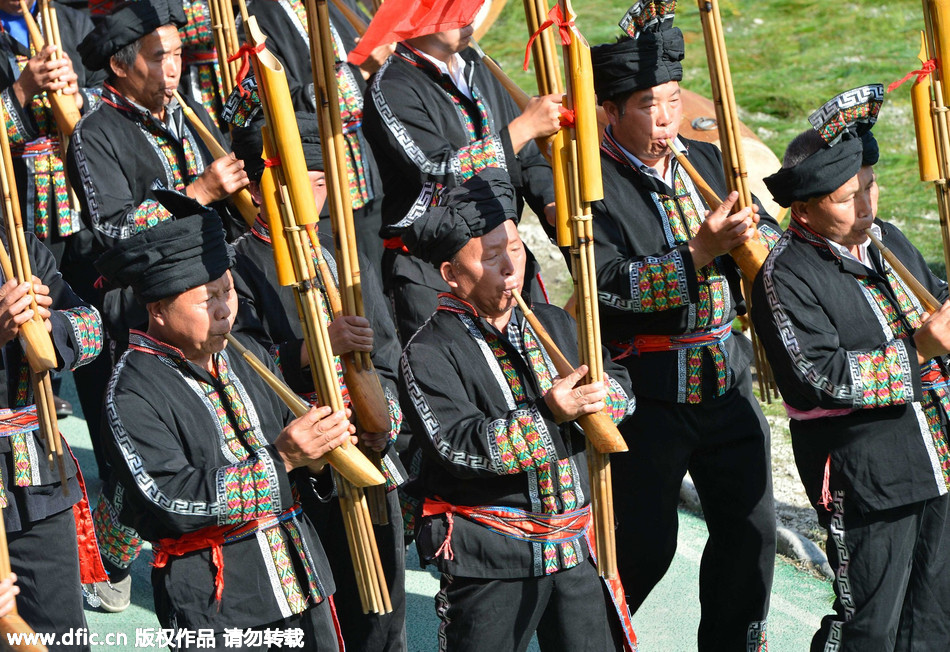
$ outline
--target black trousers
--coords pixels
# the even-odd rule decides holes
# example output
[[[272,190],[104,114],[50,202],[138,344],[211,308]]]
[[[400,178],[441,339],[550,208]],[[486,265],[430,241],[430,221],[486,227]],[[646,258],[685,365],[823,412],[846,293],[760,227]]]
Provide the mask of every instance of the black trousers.
[[[721,397],[695,405],[676,404],[638,396],[636,412],[620,426],[630,452],[611,456],[617,535],[618,567],[630,609],[634,614],[668,569],[675,553],[677,543],[679,488],[688,470],[699,494],[709,535],[700,566],[700,598],[702,614],[698,635],[698,650],[756,650],[764,638],[774,566],[775,546],[775,521],[771,479],[769,427],[751,391],[751,378],[747,372],[736,386]]]
[[[88,632],[83,606],[75,523],[72,509],[67,509],[42,520],[27,524],[20,532],[8,532],[8,543],[12,571],[17,574],[21,592],[16,601],[19,614],[36,633],[56,633],[58,642],[69,632],[75,640],[78,631]],[[89,644],[81,645],[49,645],[50,652],[72,652],[90,650]]]
[[[624,649],[619,622],[610,599],[592,561],[588,560],[573,568],[542,577],[518,579],[483,579],[442,575],[441,588],[435,599],[436,610],[441,620],[439,631],[439,652],[523,652],[527,648],[535,631],[542,652],[604,652]]]
[[[947,522],[950,514],[950,499],[947,495],[934,499],[892,509],[867,513],[860,512],[849,498],[849,488],[836,488],[832,483],[833,500],[830,513],[819,507],[819,520],[828,532],[827,552],[829,561],[835,572],[835,614],[824,617],[811,645],[812,651],[915,652],[950,650],[950,529]]]
[[[214,649],[235,650],[241,652],[274,652],[299,649],[317,652],[342,652],[337,631],[337,627],[329,599],[325,600],[299,614],[272,623],[229,632],[214,632]],[[180,638],[182,645],[169,649],[208,649],[209,645],[185,638]],[[275,642],[270,644],[266,635],[268,631],[281,630],[280,637],[271,637]],[[287,630],[299,630],[296,640],[287,637]],[[297,642],[302,640],[303,644],[302,649]]]
[[[338,499],[334,498],[325,504],[306,503],[307,512],[318,532],[326,554],[332,566],[336,588],[334,599],[337,615],[348,652],[404,652],[407,648],[406,633],[405,553],[402,516],[397,491],[387,493],[389,524],[373,526],[383,569],[389,589],[393,611],[387,615],[364,614],[362,608]]]

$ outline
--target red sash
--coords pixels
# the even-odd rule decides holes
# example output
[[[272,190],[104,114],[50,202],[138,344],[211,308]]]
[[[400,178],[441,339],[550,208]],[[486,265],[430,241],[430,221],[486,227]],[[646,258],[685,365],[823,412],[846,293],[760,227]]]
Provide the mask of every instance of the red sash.
[[[171,556],[182,556],[189,553],[211,548],[212,554],[212,561],[216,569],[215,584],[215,600],[220,602],[223,593],[224,583],[223,571],[224,565],[222,546],[254,535],[259,531],[266,530],[276,526],[281,522],[300,514],[302,510],[299,503],[295,503],[292,507],[280,514],[258,519],[237,525],[210,526],[184,535],[177,538],[165,538],[153,543],[154,558],[152,565],[157,568],[164,568]]]

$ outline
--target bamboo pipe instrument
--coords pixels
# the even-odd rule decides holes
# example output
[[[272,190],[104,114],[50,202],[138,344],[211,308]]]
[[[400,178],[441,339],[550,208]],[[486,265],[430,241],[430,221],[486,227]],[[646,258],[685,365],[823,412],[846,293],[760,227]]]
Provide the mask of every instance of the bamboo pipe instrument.
[[[936,312],[941,306],[939,300],[919,281],[893,253],[869,228],[867,233],[871,241],[880,252],[884,258],[920,301],[924,309],[929,313]]]
[[[929,76],[916,79],[912,87],[911,95],[918,155],[918,162],[920,179],[924,182],[931,182],[939,179],[939,168],[936,151],[936,143],[933,120],[931,114],[931,81]],[[928,60],[928,48],[926,34],[922,30],[921,35],[921,49],[918,55],[918,59],[922,65]]]
[[[365,34],[368,24],[362,17],[342,0],[332,0],[334,7],[343,15],[354,30],[361,37]]]
[[[606,453],[625,452],[629,450],[622,436],[610,417],[602,411],[596,413],[579,417],[577,421],[598,452]],[[574,369],[534,313],[526,303],[518,290],[514,290],[513,295],[519,307],[550,358],[559,376],[563,378],[573,373]]]
[[[934,134],[935,150],[938,166],[938,173],[934,183],[940,219],[945,262],[950,270],[950,185],[950,122],[948,122],[947,98],[944,92],[945,76],[944,62],[950,54],[950,3],[946,0],[923,0],[923,12],[925,24],[925,33],[929,59],[936,60],[936,68],[931,75],[931,91],[932,95],[930,107]]]
[[[33,288],[33,276],[23,226],[12,161],[12,155],[6,129],[0,129],[0,157],[2,161],[0,168],[0,191],[3,197],[4,213],[11,275],[21,283],[29,283],[30,306],[33,311],[33,317],[19,327],[19,335],[31,371],[30,375],[40,431],[47,443],[47,455],[51,470],[55,463],[58,468],[63,494],[69,495],[62,438],[59,431],[49,370],[57,366],[57,358],[52,339],[40,314]]]
[[[751,281],[755,279],[769,253],[768,247],[758,238],[756,229],[755,237],[729,253],[736,261],[745,278]],[[701,176],[684,154],[678,150],[672,140],[667,139],[667,143],[679,164],[681,165],[709,206],[714,211],[722,204],[722,200]]]
[[[221,158],[229,154],[219,143],[193,110],[185,102],[177,90],[173,95],[181,107],[186,118],[191,126],[208,149],[214,159]],[[259,211],[252,198],[247,188],[242,188],[230,196],[232,200],[249,227],[254,225]]]
[[[281,64],[264,46],[266,38],[260,30],[255,17],[248,15],[246,4],[240,0],[240,7],[248,43],[259,49],[252,59],[262,106],[268,127],[265,131],[264,148],[266,158],[279,157],[281,164],[265,169],[265,176],[270,172],[264,199],[271,221],[275,213],[280,215],[281,226],[293,268],[291,279],[308,353],[313,381],[320,402],[336,410],[344,407],[328,334],[323,319],[325,305],[313,282],[316,275],[313,252],[306,232],[307,226],[317,223],[318,219],[291,101],[287,81]],[[363,490],[343,477],[337,477],[336,482],[355,575],[364,613],[389,613],[392,609],[385,575],[378,571],[381,566]],[[275,251],[275,263],[279,266],[284,257]]]
[[[18,652],[47,652],[47,647],[39,643],[35,644],[22,643],[15,645],[11,644],[9,635],[29,635],[34,633],[33,629],[18,614],[15,601],[12,612],[0,619],[0,649]],[[9,577],[12,572],[5,526],[1,508],[0,510],[0,579]]]
[[[339,110],[335,55],[332,48],[327,46],[332,40],[327,0],[306,0],[305,5],[307,11],[311,48],[311,59],[327,186],[327,198],[333,228],[337,262],[340,275],[338,280],[343,314],[364,317],[365,313],[362,296],[361,280],[352,208],[349,196],[342,118]],[[344,377],[360,427],[367,432],[390,432],[391,424],[388,403],[369,354],[364,352],[341,355],[344,366]]]
[[[333,275],[322,252],[322,247],[319,243],[315,229],[309,226],[307,230],[313,251],[314,251],[318,269],[329,304],[333,320],[342,315],[342,305]],[[374,487],[367,490],[367,502],[373,524],[378,525],[386,525],[389,521],[385,487]],[[382,461],[380,453],[362,445],[362,442],[359,447],[373,465],[382,472]],[[344,381],[346,384],[346,374],[344,370]]]
[[[366,487],[384,483],[385,479],[379,472],[354,446],[335,448],[326,455],[327,462],[350,482],[358,487]],[[273,390],[297,417],[303,416],[312,408],[277,376],[259,359],[236,339],[233,334],[229,333],[225,336],[229,343]]]
[[[563,175],[569,199],[568,209],[571,217],[571,240],[570,253],[577,303],[579,360],[590,368],[585,382],[603,379],[603,367],[595,261],[594,256],[591,202],[601,199],[603,194],[593,78],[589,47],[575,25],[576,14],[568,0],[558,0],[560,11],[570,30],[569,44],[562,43],[566,81],[565,103],[574,116],[574,126],[561,130],[568,132],[564,143],[565,165],[555,169],[555,175]],[[617,578],[617,566],[611,471],[609,455],[596,450],[588,451],[587,459],[590,482],[591,504],[598,573],[609,580]]]
[[[208,2],[214,40],[222,86],[222,95],[225,99],[231,92],[235,86],[239,68],[237,62],[228,61],[229,56],[239,49],[239,42],[232,6],[230,0],[210,0]]]
[[[81,117],[80,111],[76,105],[74,97],[70,95],[65,95],[60,92],[47,94],[57,125],[66,137],[71,137],[76,124]],[[20,5],[34,48],[38,52],[47,46],[47,42],[24,0],[20,0]]]

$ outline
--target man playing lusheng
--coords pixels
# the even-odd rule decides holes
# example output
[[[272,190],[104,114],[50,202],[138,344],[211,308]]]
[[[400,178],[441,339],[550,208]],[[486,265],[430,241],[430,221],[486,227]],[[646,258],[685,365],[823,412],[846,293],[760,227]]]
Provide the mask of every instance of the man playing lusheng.
[[[382,270],[385,289],[393,304],[394,316],[400,340],[404,345],[436,307],[438,293],[447,289],[444,282],[432,266],[410,254],[400,239],[405,230],[445,193],[486,168],[503,168],[517,191],[518,216],[525,201],[539,217],[547,214],[553,224],[554,194],[551,169],[532,140],[559,130],[559,97],[532,98],[523,113],[469,45],[474,27],[469,24],[456,29],[426,33],[426,29],[398,44],[395,51],[374,77],[365,110],[364,131],[376,157],[385,189],[381,235],[386,239]],[[535,279],[540,268],[529,254],[528,284],[532,297],[545,298]],[[396,0],[403,6],[409,11],[411,2]]]
[[[396,489],[406,478],[393,446],[403,420],[397,400],[396,369],[400,351],[386,303],[375,272],[361,274],[370,270],[365,257],[359,257],[366,317],[340,315],[332,319],[323,279],[319,274],[314,282],[325,296],[322,304],[333,354],[340,355],[353,351],[369,351],[388,400],[391,429],[386,433],[359,432],[361,442],[381,454],[386,483],[387,524],[373,527],[394,611],[384,615],[363,613],[339,501],[329,475],[317,485],[322,500],[305,502],[303,506],[317,528],[338,582],[334,603],[348,651],[393,652],[406,650],[405,613],[405,549],[403,521]],[[234,330],[248,334],[268,349],[291,388],[311,402],[316,400],[309,360],[293,289],[279,283],[267,218],[263,211],[250,231],[235,242],[235,289],[240,303]],[[264,171],[262,119],[254,119],[247,125],[233,129],[233,146],[251,179],[250,192],[258,202],[261,198],[260,180]],[[297,124],[318,211],[323,206],[327,193],[320,135],[314,114],[297,112]],[[339,268],[332,253],[332,236],[318,232],[323,256],[333,272]],[[236,90],[223,111],[227,119],[240,95]],[[347,398],[351,395],[344,384],[342,366],[339,370],[341,388]],[[243,81],[247,88],[257,88],[253,79]]]
[[[616,613],[626,614],[625,603],[616,607],[596,571],[586,537],[590,521],[590,492],[584,438],[574,419],[605,408],[616,423],[633,411],[633,400],[622,386],[628,380],[622,368],[607,361],[608,377],[589,385],[579,384],[588,368],[582,365],[566,378],[558,378],[550,359],[511,295],[524,281],[525,250],[515,226],[515,194],[504,170],[488,169],[446,194],[447,206],[430,209],[405,235],[412,253],[436,266],[451,291],[440,295],[438,309],[408,343],[401,361],[401,403],[412,431],[419,471],[408,491],[421,502],[417,538],[420,558],[442,571],[441,590],[436,596],[441,650],[525,650],[536,631],[542,650],[619,650],[636,645],[628,620],[622,629]],[[538,302],[533,309],[571,364],[578,363],[576,324],[562,309]]]
[[[728,196],[720,209],[709,212],[685,170],[676,161],[665,140],[671,139],[721,198],[727,195],[720,152],[713,145],[676,138],[683,111],[679,85],[684,49],[682,32],[672,25],[672,2],[656,3],[659,17],[636,27],[635,36],[592,48],[595,89],[610,121],[601,148],[605,199],[592,205],[602,339],[629,373],[638,402],[637,412],[621,426],[630,453],[612,457],[619,571],[632,610],[636,611],[668,569],[676,549],[680,484],[688,470],[700,497],[710,533],[700,569],[701,618],[698,635],[700,650],[761,650],[767,645],[766,624],[775,553],[775,523],[772,493],[768,425],[752,392],[750,343],[746,337],[732,337],[731,325],[737,314],[745,310],[738,269],[727,253],[753,236],[756,213],[748,208],[730,215],[736,196]],[[778,226],[768,217],[757,222],[760,234],[777,238]]]
[[[825,617],[812,642],[811,650],[874,651],[950,649],[950,624],[946,618],[950,595],[950,533],[948,529],[948,443],[950,320],[947,285],[932,274],[921,255],[895,225],[875,219],[877,189],[872,166],[878,158],[878,146],[869,132],[884,97],[880,84],[853,89],[833,99],[809,119],[815,127],[795,137],[786,150],[782,169],[765,180],[777,202],[791,209],[791,223],[763,267],[753,292],[752,316],[787,407],[796,462],[805,488],[828,535],[827,555],[835,574],[835,613]],[[943,306],[928,318],[920,301],[871,244],[867,232],[873,231]]]
[[[311,472],[322,470],[322,456],[345,441],[351,431],[345,413],[317,407],[297,420],[244,359],[224,347],[238,308],[229,268],[234,260],[217,215],[181,195],[169,193],[162,206],[177,217],[118,244],[96,263],[101,273],[117,286],[129,285],[148,310],[148,331],[130,333],[130,347],[117,364],[106,395],[109,435],[105,443],[118,483],[121,523],[151,542],[156,553],[152,582],[156,612],[162,627],[181,632],[213,629],[216,647],[226,647],[248,629],[278,629],[286,636],[297,636],[308,650],[343,650],[329,599],[334,590],[332,575],[314,526],[302,512],[298,494],[311,490]],[[265,362],[269,356],[255,341],[245,343]],[[268,650],[270,645],[245,645],[240,650]]]

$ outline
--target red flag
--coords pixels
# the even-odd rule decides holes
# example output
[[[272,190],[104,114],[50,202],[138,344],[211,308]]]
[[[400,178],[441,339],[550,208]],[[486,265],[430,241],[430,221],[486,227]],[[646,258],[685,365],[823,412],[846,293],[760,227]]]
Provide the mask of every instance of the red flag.
[[[373,49],[381,45],[463,27],[472,23],[484,0],[385,0],[373,18],[367,30],[356,47],[349,53],[348,61],[355,65],[361,65],[369,56]]]

